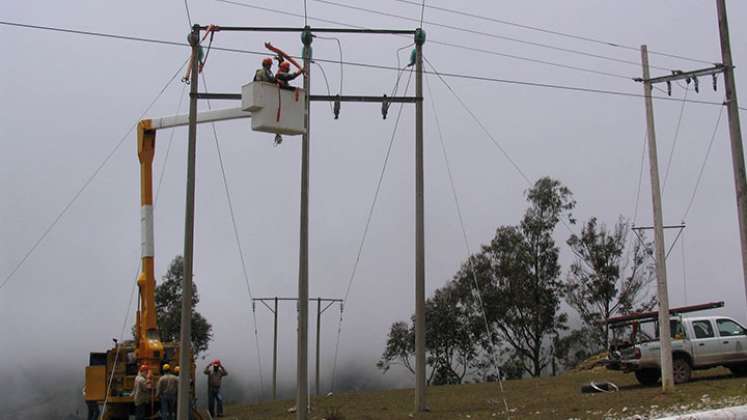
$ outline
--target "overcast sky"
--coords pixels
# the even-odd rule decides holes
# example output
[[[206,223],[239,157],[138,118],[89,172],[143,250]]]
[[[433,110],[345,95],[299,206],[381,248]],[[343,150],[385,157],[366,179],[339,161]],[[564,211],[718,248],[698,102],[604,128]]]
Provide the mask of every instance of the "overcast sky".
[[[4,280],[189,55],[187,48],[1,26],[4,41],[0,112],[0,238],[0,282]],[[125,315],[135,312],[127,303],[140,259],[139,169],[134,132],[130,136],[0,293],[0,371],[50,358],[83,369],[90,351],[104,351],[120,333]],[[643,99],[449,77],[448,82],[531,181],[546,175],[559,179],[574,192],[580,222],[594,216],[611,225],[621,214],[642,226],[652,224],[648,169],[644,173],[637,214],[635,207],[645,128]],[[426,89],[425,126],[426,279],[429,292],[449,281],[466,255],[429,97],[434,98],[472,250],[489,241],[498,225],[517,224],[525,208],[526,182],[438,79],[428,76],[432,92]],[[310,225],[310,296],[343,297],[394,125],[397,105],[383,121],[377,104],[343,104],[339,120],[333,120],[328,104],[312,104]],[[300,137],[287,137],[281,146],[273,147],[273,135],[251,131],[248,119],[216,124],[253,296],[293,296],[297,293],[300,168]],[[405,107],[344,316],[339,362],[355,363],[373,372],[391,322],[407,319],[414,309],[414,108]],[[720,63],[715,1],[685,0],[456,2],[440,0],[429,4],[635,47],[645,43],[650,49]],[[521,81],[640,93],[641,86],[631,80],[435,44],[445,42],[631,77],[640,76],[641,67],[433,26],[440,23],[639,63],[640,52],[425,9],[426,56],[439,71]],[[214,326],[210,355],[256,379],[257,366],[251,306],[234,237],[214,139],[208,125],[198,127],[195,270],[201,301],[198,308]],[[682,238],[668,260],[670,305],[726,300],[725,312],[745,322],[746,317],[727,119],[725,112]],[[0,15],[6,21],[184,42],[189,28],[182,0],[111,2],[2,1]],[[183,249],[186,158],[186,129],[177,129],[166,165],[164,159],[171,132],[158,132],[155,176],[165,173],[155,214],[157,278]],[[664,192],[664,223],[681,223],[721,107],[687,103]],[[285,15],[209,0],[189,1],[192,20],[199,24],[303,26],[302,0],[236,0],[293,13]],[[250,79],[262,56],[212,51],[204,72],[211,91],[236,92]],[[340,35],[344,60],[391,66],[397,65],[396,50],[412,40],[394,36]],[[318,17],[366,27],[413,29],[417,23],[308,1],[309,24],[329,27],[310,18]],[[235,33],[217,33],[214,46],[262,51],[268,40],[292,54],[301,54],[299,34]],[[378,95],[392,90],[396,75],[393,71],[344,66],[344,94]],[[731,36],[739,95],[747,102],[747,75],[740,66],[745,55],[747,3],[729,1]],[[663,178],[681,109],[678,101],[655,101],[660,169]],[[295,376],[295,306],[287,303],[280,308],[280,378],[289,381]],[[323,377],[329,379],[339,314],[336,306],[323,315]],[[269,385],[272,335],[271,312],[256,308],[265,383]],[[174,115],[185,88],[176,78],[148,115]],[[418,19],[420,8],[395,1],[338,0]],[[708,77],[688,98],[720,103],[724,93],[721,77],[715,93]],[[651,63],[664,69],[698,69],[708,64],[652,55]],[[314,57],[339,60],[336,42],[316,38]],[[571,260],[564,244],[570,233],[561,226],[556,233],[565,272]],[[339,89],[340,67],[324,62],[332,93]],[[328,92],[318,67],[312,67],[312,92]],[[673,97],[683,97],[684,88],[673,86]],[[652,75],[665,75],[668,70],[652,69]],[[213,108],[236,105],[213,102]]]

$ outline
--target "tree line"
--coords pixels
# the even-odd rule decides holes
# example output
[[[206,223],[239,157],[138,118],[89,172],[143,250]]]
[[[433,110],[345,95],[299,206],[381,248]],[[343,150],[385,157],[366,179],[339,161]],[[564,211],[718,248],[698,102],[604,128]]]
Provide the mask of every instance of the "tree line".
[[[571,191],[557,180],[544,176],[526,191],[527,209],[518,224],[498,227],[492,240],[466,259],[452,278],[426,301],[426,346],[427,380],[431,385],[493,380],[500,374],[509,378],[534,377],[572,367],[590,356],[606,350],[610,333],[604,321],[613,316],[652,308],[656,302],[648,287],[655,278],[651,243],[637,240],[628,242],[629,222],[620,216],[611,228],[594,217],[581,224],[581,233],[571,234],[565,242],[573,261],[564,273],[559,262],[560,248],[555,239],[558,224],[576,225],[572,212],[576,204]],[[377,365],[385,373],[394,366],[401,366],[414,373],[415,334],[413,316],[409,323],[402,321],[394,322],[388,333],[386,347]],[[563,302],[578,314],[581,323],[575,328],[570,328],[568,313],[563,311]]]

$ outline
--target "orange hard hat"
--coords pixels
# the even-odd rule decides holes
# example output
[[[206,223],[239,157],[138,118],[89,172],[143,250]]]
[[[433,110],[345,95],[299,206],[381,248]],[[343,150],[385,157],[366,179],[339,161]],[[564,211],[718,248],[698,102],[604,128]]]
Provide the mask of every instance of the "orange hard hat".
[[[290,68],[290,64],[286,61],[283,62],[279,64],[279,68],[282,70],[288,70]]]
[[[272,64],[272,58],[268,58],[270,57],[263,59],[262,62],[263,66],[271,66]]]

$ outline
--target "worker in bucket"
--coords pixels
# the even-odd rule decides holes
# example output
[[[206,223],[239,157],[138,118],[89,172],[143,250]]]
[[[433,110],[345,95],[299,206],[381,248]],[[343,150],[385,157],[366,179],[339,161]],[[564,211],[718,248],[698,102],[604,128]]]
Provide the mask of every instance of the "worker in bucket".
[[[220,361],[216,359],[205,367],[204,374],[208,376],[208,409],[212,417],[223,417],[223,397],[220,390],[223,377],[229,375],[222,365]]]
[[[271,69],[273,60],[269,57],[262,60],[262,68],[256,70],[253,81],[270,82],[275,82],[276,80]]]
[[[160,399],[161,420],[176,420],[176,405],[179,379],[175,375],[171,373],[171,368],[169,364],[164,364],[162,367],[163,374],[158,380],[156,387],[156,397]]]
[[[279,64],[279,68],[275,78],[277,82],[281,88],[294,88],[289,85],[290,80],[291,81],[303,73],[303,68],[295,72],[290,72],[290,63],[287,61],[283,61]]]
[[[146,420],[146,412],[150,398],[150,394],[153,388],[152,382],[152,378],[149,371],[149,366],[145,364],[141,365],[137,376],[134,381],[132,394],[135,407],[135,416],[136,420]]]

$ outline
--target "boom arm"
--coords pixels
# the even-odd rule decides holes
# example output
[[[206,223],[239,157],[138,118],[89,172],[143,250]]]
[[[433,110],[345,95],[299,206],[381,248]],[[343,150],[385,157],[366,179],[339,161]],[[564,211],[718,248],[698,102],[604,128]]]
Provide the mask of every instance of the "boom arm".
[[[137,318],[136,330],[137,334],[137,358],[143,363],[154,365],[160,362],[164,350],[159,336],[156,316],[155,297],[154,251],[152,170],[155,148],[156,130],[151,127],[150,120],[143,120],[138,125],[138,157],[140,162],[141,202],[141,270],[137,281],[139,290],[140,308]]]
[[[162,118],[146,119],[139,122],[137,129],[137,147],[140,166],[141,216],[141,269],[137,281],[139,290],[140,308],[137,314],[136,329],[137,348],[136,355],[139,362],[155,366],[159,364],[163,356],[163,345],[160,339],[157,322],[155,302],[155,291],[156,285],[154,267],[154,253],[153,186],[153,162],[155,153],[156,133],[158,129],[171,128],[187,124],[187,115],[177,115]],[[250,118],[251,114],[238,108],[231,108],[198,113],[198,123],[244,118]]]

